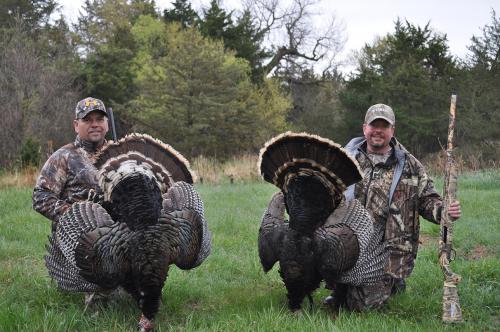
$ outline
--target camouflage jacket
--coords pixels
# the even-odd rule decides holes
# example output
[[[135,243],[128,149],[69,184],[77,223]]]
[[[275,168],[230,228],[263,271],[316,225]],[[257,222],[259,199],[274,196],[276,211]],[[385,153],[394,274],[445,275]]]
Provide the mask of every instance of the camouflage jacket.
[[[345,148],[350,155],[356,158],[364,176],[363,180],[348,188],[346,192],[346,199],[357,198],[373,215],[375,223],[385,223],[385,229],[384,240],[390,252],[390,257],[386,267],[386,272],[394,278],[406,278],[411,274],[418,249],[419,229],[419,215],[434,223],[439,224],[440,216],[441,199],[434,187],[432,179],[427,175],[422,164],[401,145],[395,138],[391,141],[392,151],[385,163],[373,164],[366,153],[366,140],[361,136],[350,141]]]
[[[74,202],[86,200],[90,189],[98,190],[97,171],[93,164],[92,160],[97,150],[97,145],[90,142],[83,141],[77,136],[75,142],[65,145],[52,154],[46,162],[41,170],[34,189],[32,199],[34,209],[57,224],[59,218]]]

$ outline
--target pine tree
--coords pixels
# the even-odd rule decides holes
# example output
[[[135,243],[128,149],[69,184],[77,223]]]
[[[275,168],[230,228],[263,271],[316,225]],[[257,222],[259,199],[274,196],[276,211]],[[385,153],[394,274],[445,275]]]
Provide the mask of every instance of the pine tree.
[[[453,84],[456,73],[456,63],[448,51],[446,36],[434,33],[428,24],[423,28],[398,20],[395,25],[395,31],[370,45],[366,45],[361,52],[357,69],[359,74],[347,81],[345,90],[341,94],[342,103],[347,108],[346,123],[353,134],[360,133],[360,125],[369,106],[378,103],[386,103],[394,109],[396,116],[396,135],[414,154],[421,155],[428,152],[438,151],[446,135],[447,112],[450,94],[455,88]]]
[[[458,106],[457,133],[458,144],[466,154],[471,153],[475,159],[485,163],[489,168],[493,161],[500,161],[500,133],[498,129],[500,122],[500,97],[498,90],[500,83],[500,19],[493,10],[491,16],[491,22],[482,28],[482,35],[471,37],[471,44],[468,48],[470,52],[466,60],[462,65],[461,75],[457,81]]]
[[[284,129],[283,122],[290,103],[279,92],[278,86],[270,83],[255,89],[250,80],[248,63],[225,51],[221,41],[213,41],[204,37],[194,28],[183,29],[180,24],[168,24],[165,31],[158,30],[158,24],[151,20],[143,20],[140,29],[138,24],[133,30],[139,49],[134,72],[138,95],[128,106],[129,114],[139,123],[141,128],[166,141],[188,155],[193,156],[201,154],[214,156],[222,158],[258,147],[266,139],[280,130]],[[152,40],[161,45],[167,52],[161,56],[153,54]]]
[[[175,8],[169,9],[165,9],[163,13],[163,17],[166,22],[179,22],[183,28],[191,27],[195,26],[199,18],[198,14],[193,10],[189,1],[187,0],[176,0],[172,3]]]
[[[0,0],[0,27],[12,27],[15,23],[17,18],[20,18],[29,30],[37,29],[49,25],[50,16],[55,12],[57,2],[54,0]]]

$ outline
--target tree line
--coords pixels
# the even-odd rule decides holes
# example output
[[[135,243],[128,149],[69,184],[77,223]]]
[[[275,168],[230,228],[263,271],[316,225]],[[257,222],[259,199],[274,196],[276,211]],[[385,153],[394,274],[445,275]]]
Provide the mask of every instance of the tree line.
[[[306,131],[328,137],[344,145],[350,137],[360,135],[365,110],[374,103],[386,103],[393,107],[397,117],[396,136],[418,157],[438,151],[446,140],[447,114],[450,93],[458,93],[457,145],[487,160],[498,161],[500,149],[500,93],[500,19],[492,8],[490,22],[485,24],[480,35],[471,35],[468,55],[463,60],[449,53],[446,35],[435,32],[429,24],[422,27],[400,18],[396,21],[392,32],[370,43],[357,52],[355,70],[347,75],[341,73],[336,57],[344,42],[342,31],[334,17],[320,29],[314,28],[314,0],[249,0],[240,11],[228,11],[220,1],[214,0],[197,12],[188,0],[173,0],[171,8],[160,12],[153,0],[86,0],[76,23],[70,25],[63,16],[57,17],[57,0],[0,0],[0,101],[3,107],[0,128],[0,168],[43,162],[47,153],[72,140],[74,135],[71,125],[74,107],[79,99],[90,95],[101,99],[116,113],[119,136],[135,131],[146,132],[167,142],[189,157],[204,155],[222,159],[245,152],[256,153],[266,140],[284,130]]]

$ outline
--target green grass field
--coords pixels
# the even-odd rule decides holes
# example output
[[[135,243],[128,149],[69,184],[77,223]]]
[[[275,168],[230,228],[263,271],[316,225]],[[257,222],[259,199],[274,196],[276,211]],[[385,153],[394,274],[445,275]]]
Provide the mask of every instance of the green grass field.
[[[436,331],[446,330],[467,331],[500,330],[500,171],[461,176],[459,183],[459,198],[462,204],[463,217],[457,222],[454,233],[457,256],[451,267],[464,278],[458,288],[465,323],[457,326],[446,326],[441,323],[442,274],[437,261],[437,241],[439,226],[422,221],[422,244],[413,274],[408,280],[407,292],[392,298],[384,308],[378,311],[362,313],[341,311],[337,314],[322,307],[320,300],[329,293],[323,288],[314,293],[314,305],[310,308],[307,300],[300,314],[289,314],[286,303],[286,292],[278,273],[277,266],[266,275],[262,271],[257,254],[257,234],[261,217],[270,197],[275,190],[271,185],[263,183],[208,185],[197,186],[205,202],[206,216],[213,235],[213,248],[211,256],[196,270],[182,271],[172,265],[163,294],[163,302],[157,320],[159,331]],[[50,230],[50,222],[31,209],[31,188],[23,189],[6,189],[0,192],[0,331],[135,331],[140,312],[131,299],[126,299],[84,312],[83,295],[58,292],[48,276],[43,260],[45,243]]]

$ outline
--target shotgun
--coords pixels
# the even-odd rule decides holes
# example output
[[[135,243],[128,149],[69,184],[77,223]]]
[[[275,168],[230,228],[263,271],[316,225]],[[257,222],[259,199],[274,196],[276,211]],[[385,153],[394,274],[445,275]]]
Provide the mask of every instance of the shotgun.
[[[441,268],[444,274],[443,301],[443,310],[442,319],[443,323],[458,323],[462,322],[462,315],[457,288],[457,284],[461,281],[461,276],[452,271],[450,265],[454,251],[452,247],[453,233],[453,221],[448,212],[449,206],[456,199],[457,183],[457,173],[456,164],[453,155],[453,140],[455,123],[456,103],[456,96],[454,93],[451,97],[448,132],[447,145],[446,153],[447,157],[445,168],[445,173],[443,193],[443,204],[441,216],[441,221],[439,247],[439,260]]]

